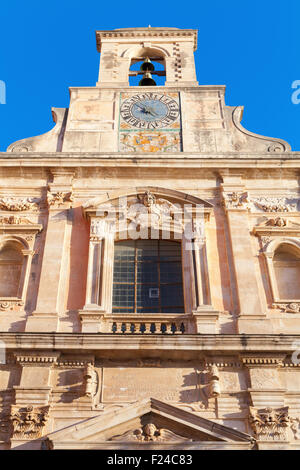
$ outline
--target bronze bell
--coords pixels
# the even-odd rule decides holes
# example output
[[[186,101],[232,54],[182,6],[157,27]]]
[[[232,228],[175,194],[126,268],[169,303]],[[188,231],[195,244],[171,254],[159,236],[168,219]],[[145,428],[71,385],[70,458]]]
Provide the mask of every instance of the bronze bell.
[[[156,82],[155,81],[152,77],[151,73],[149,72],[145,72],[142,79],[140,80],[139,85],[140,86],[156,86]]]
[[[149,58],[150,57],[146,57],[140,68],[141,71],[146,72],[146,71],[150,72],[154,71],[154,66]]]

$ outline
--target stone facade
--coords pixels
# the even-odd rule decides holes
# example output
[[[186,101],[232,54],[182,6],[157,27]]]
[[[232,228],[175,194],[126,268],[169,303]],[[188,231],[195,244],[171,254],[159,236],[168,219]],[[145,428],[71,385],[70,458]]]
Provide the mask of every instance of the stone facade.
[[[0,449],[300,449],[300,371],[298,361],[300,325],[300,268],[299,155],[284,141],[251,133],[240,125],[243,108],[224,105],[225,86],[199,86],[196,79],[193,53],[197,45],[197,31],[172,28],[138,28],[96,32],[97,47],[101,55],[99,79],[95,87],[70,88],[70,105],[68,109],[52,108],[55,126],[49,133],[12,143],[0,156],[0,352]],[[169,239],[181,242],[183,311],[116,312],[112,305],[115,246],[130,230],[148,235],[152,229],[160,240],[169,227]],[[165,86],[143,87],[129,86],[130,65],[146,57],[165,65]],[[193,237],[188,237],[181,216],[187,205]],[[144,121],[132,116],[137,105],[147,117]],[[165,117],[150,118],[154,109],[166,109]],[[158,103],[161,108],[146,108],[144,102]]]

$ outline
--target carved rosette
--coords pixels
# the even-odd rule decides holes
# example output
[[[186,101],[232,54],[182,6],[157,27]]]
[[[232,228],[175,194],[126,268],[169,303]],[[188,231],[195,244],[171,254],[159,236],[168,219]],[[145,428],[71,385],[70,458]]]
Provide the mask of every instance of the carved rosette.
[[[19,408],[15,406],[12,406],[10,419],[12,427],[12,438],[19,439],[37,439],[42,437],[43,432],[45,425],[48,420],[49,416],[49,406],[43,407],[34,408],[30,406],[23,408]]]
[[[291,422],[290,418],[288,414],[288,407],[284,407],[276,409],[270,408],[261,409],[257,409],[253,407],[250,407],[249,421],[257,439],[262,440],[287,440],[287,431],[290,426]]]

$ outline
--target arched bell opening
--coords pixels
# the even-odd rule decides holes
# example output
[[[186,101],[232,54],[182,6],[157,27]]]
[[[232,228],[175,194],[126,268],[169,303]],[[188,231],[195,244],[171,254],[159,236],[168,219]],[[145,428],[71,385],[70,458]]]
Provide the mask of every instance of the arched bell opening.
[[[131,59],[129,74],[129,82],[130,86],[164,86],[166,78],[165,58],[161,57],[151,56],[151,54],[141,57],[136,57]]]

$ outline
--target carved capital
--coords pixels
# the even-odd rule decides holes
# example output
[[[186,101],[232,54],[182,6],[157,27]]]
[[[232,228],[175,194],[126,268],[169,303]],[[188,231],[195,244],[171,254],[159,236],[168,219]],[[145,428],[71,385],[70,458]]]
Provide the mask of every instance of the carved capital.
[[[223,195],[223,205],[226,209],[245,210],[249,209],[249,206],[248,193],[244,191],[245,192],[239,191],[234,191],[230,192],[224,192]]]
[[[11,414],[10,419],[12,427],[11,433],[13,438],[18,439],[37,439],[42,437],[43,432],[45,425],[48,420],[49,416],[49,406],[43,407],[34,408],[31,406],[20,408],[14,405],[13,405],[11,409]]]
[[[291,423],[288,413],[289,407],[284,407],[275,409],[271,408],[257,409],[253,407],[249,407],[249,421],[257,439],[262,440],[287,440],[287,430]]]

